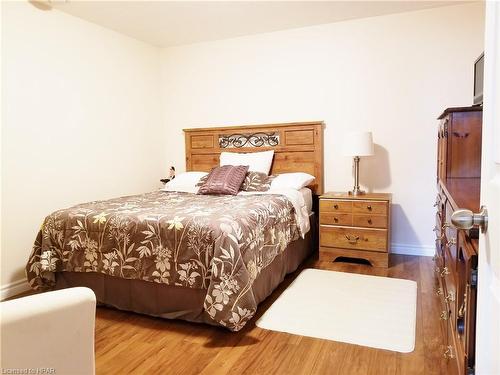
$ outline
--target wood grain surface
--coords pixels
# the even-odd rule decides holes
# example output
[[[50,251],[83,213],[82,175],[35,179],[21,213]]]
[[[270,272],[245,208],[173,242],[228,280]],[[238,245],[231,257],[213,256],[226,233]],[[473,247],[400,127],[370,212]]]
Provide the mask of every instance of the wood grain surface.
[[[406,354],[264,330],[255,326],[254,322],[295,278],[299,271],[288,276],[276,291],[260,305],[257,316],[240,332],[232,333],[221,328],[173,320],[165,320],[102,307],[97,308],[96,335],[96,374],[364,374],[404,375],[419,374],[446,374],[446,363],[443,357],[443,334],[437,317],[440,311],[439,300],[434,291],[433,263],[431,258],[410,256],[393,255],[390,268],[386,269],[351,263],[330,263],[311,260],[304,266],[339,271],[410,279],[418,282],[416,340],[415,352]],[[328,293],[328,286],[320,286],[325,288],[325,298]]]

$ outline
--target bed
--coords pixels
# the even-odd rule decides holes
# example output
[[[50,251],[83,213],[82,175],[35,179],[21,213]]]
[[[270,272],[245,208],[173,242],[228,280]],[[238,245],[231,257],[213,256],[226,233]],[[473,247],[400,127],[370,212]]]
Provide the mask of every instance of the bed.
[[[237,332],[254,316],[258,305],[282,282],[286,274],[294,271],[315,249],[315,222],[311,196],[323,193],[323,122],[281,124],[185,129],[186,171],[207,171],[218,165],[221,151],[247,152],[275,150],[271,173],[306,172],[317,177],[311,185],[293,194],[277,194],[200,195],[176,191],[157,191],[140,195],[86,203],[51,213],[44,221],[36,240],[26,268],[30,286],[40,290],[85,286],[93,289],[99,303],[125,310],[166,318],[175,318],[223,326]],[[307,202],[307,225],[298,213],[297,201]]]

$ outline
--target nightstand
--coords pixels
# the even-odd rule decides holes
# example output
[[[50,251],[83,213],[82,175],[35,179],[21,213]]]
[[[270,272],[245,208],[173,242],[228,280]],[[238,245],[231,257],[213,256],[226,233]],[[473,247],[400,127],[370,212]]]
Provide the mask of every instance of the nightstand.
[[[319,261],[333,261],[339,257],[357,258],[367,260],[375,267],[388,267],[390,246],[390,219],[392,194],[380,193],[373,193],[354,196],[347,193],[329,192],[319,197],[319,221],[320,225],[319,236]]]

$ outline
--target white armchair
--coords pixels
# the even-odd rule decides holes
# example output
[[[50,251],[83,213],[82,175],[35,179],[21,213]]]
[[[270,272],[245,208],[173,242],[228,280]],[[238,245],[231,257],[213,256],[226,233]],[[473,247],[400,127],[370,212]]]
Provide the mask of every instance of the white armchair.
[[[3,371],[10,369],[22,369],[28,373],[45,374],[95,374],[94,336],[96,300],[94,293],[89,288],[77,287],[33,295],[0,303],[1,331],[1,367]]]

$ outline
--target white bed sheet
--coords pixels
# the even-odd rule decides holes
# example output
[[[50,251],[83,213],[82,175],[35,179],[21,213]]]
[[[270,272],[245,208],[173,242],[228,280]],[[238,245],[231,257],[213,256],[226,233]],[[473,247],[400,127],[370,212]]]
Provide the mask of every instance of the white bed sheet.
[[[313,200],[312,192],[310,188],[305,187],[299,190],[299,191],[302,195],[309,214],[313,213],[312,212]]]

